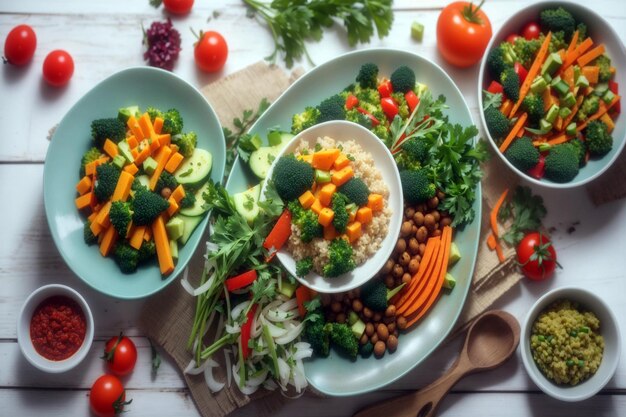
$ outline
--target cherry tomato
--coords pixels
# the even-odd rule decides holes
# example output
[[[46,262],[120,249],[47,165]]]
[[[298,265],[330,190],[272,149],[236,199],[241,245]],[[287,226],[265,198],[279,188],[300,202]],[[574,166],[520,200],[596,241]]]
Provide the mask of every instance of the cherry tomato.
[[[222,35],[217,32],[211,31],[206,32],[200,32],[199,40],[195,45],[194,54],[196,65],[202,70],[206,72],[216,72],[222,69],[228,57],[228,47],[226,42]]]
[[[437,23],[437,45],[440,53],[450,64],[460,67],[470,67],[480,60],[492,35],[492,30],[490,22],[487,16],[480,8],[481,3],[478,7],[466,1],[457,1],[446,6],[439,16]]]
[[[130,404],[132,400],[125,402],[125,390],[120,380],[116,377],[112,375],[103,375],[95,381],[90,391],[89,400],[91,408],[94,414],[99,417],[112,417],[121,413],[125,405]]]
[[[74,72],[74,63],[70,54],[63,50],[54,50],[47,55],[43,64],[43,77],[51,86],[60,87],[68,83]]]
[[[136,347],[132,340],[121,334],[108,340],[105,346],[103,359],[107,362],[108,369],[115,374],[119,376],[123,376],[129,374],[134,368],[137,358],[137,352]]]
[[[532,280],[543,280],[552,276],[558,264],[556,252],[551,242],[546,235],[539,232],[533,232],[527,234],[521,241],[518,246],[516,251],[517,255],[517,259],[524,275]]]
[[[512,44],[514,44],[517,39],[521,37],[517,34],[511,34],[506,38],[506,42],[508,42]]]
[[[389,120],[393,120],[394,117],[398,114],[399,110],[398,106],[395,102],[391,97],[386,97],[381,99],[381,106],[383,111]]]
[[[524,27],[522,31],[522,36],[526,39],[528,40],[535,39],[539,38],[541,31],[539,26],[537,23],[531,22]]]
[[[37,42],[36,35],[33,29],[27,25],[18,25],[9,32],[5,41],[4,50],[4,57],[8,63],[19,66],[27,64],[33,58]]]
[[[175,14],[186,14],[190,12],[192,7],[194,3],[194,0],[163,0],[163,4],[165,9],[169,12]]]

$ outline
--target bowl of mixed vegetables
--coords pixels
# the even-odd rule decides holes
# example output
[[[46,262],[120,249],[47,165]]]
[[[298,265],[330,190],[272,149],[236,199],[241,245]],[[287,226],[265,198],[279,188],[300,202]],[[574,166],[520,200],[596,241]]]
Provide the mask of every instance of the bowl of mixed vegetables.
[[[150,68],[133,68],[119,72],[104,80],[82,98],[66,115],[55,132],[47,154],[44,171],[44,199],[47,216],[54,240],[66,262],[77,275],[97,290],[117,298],[139,298],[152,294],[170,283],[187,264],[199,242],[207,221],[204,195],[211,182],[221,180],[224,168],[224,139],[217,117],[206,100],[195,88],[168,72]]]
[[[531,182],[553,188],[569,188],[584,184],[599,176],[617,159],[625,144],[626,122],[620,115],[621,99],[618,86],[624,82],[623,66],[626,62],[625,48],[609,23],[592,11],[580,5],[566,2],[540,2],[521,10],[511,16],[494,36],[482,61],[478,86],[481,119],[494,150],[510,168]]]

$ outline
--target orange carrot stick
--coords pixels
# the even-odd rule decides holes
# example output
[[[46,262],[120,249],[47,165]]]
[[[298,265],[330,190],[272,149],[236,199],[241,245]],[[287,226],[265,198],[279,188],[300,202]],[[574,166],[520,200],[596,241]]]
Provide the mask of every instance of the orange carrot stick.
[[[495,250],[497,244],[496,239],[493,234],[494,233],[490,233],[487,238],[487,240],[486,242],[488,247],[491,251]]]
[[[524,125],[526,121],[527,117],[527,113],[523,113],[519,118],[511,130],[506,138],[502,143],[499,148],[500,152],[504,153],[513,140],[515,139],[518,132]]]
[[[507,187],[500,196],[497,201],[490,213],[490,225],[495,238],[498,239],[499,237],[497,218],[501,207],[508,194],[509,190]]]
[[[605,48],[603,44],[602,44],[581,56],[577,59],[577,63],[581,68],[585,66],[592,61],[597,58],[605,52]]]

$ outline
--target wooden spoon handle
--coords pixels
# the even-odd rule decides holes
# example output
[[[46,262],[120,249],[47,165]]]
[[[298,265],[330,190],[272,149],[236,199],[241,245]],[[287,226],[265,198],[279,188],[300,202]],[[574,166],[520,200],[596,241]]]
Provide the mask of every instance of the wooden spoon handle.
[[[472,370],[466,366],[461,366],[458,360],[447,372],[438,379],[420,391],[398,397],[392,399],[375,405],[357,412],[353,417],[378,417],[382,416],[389,417],[433,417],[440,402],[456,383],[461,378]]]

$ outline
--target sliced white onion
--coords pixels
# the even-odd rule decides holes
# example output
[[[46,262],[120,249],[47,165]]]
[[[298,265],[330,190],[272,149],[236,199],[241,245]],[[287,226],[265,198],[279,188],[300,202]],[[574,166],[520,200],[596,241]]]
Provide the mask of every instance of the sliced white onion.
[[[290,378],[291,369],[285,360],[281,357],[277,358],[280,385],[284,388],[285,390]]]
[[[293,345],[293,346],[296,350],[303,349],[307,349],[311,348],[311,345],[307,342],[298,342]]]
[[[278,387],[274,380],[272,379],[268,379],[263,383],[263,387],[268,390],[273,391],[277,389]]]
[[[257,391],[259,387],[260,386],[249,386],[247,385],[243,387],[239,387],[240,391],[244,394],[247,395],[251,395]]]
[[[265,317],[269,320],[276,322],[283,322],[285,321],[294,319],[295,315],[296,314],[289,312],[280,310],[270,309],[265,315]]]
[[[231,313],[231,317],[235,320],[237,320],[242,312],[247,308],[250,302],[251,301],[244,301],[233,308]]]
[[[302,359],[311,357],[313,353],[313,350],[309,348],[310,349],[300,349],[296,351],[293,355],[294,360],[300,360]]]
[[[283,328],[277,326],[272,323],[268,320],[264,318],[262,320],[264,325],[267,325],[270,334],[273,338],[280,337],[286,334],[287,330]]]
[[[268,369],[264,369],[260,374],[247,380],[246,385],[251,386],[258,386],[262,384],[267,378],[268,373]]]
[[[202,366],[196,367],[197,364],[193,358],[188,365],[183,372],[183,373],[191,375],[197,375],[201,373],[206,369],[211,366],[218,366],[217,362],[209,358],[201,365]]]
[[[213,394],[214,393],[220,391],[225,385],[225,383],[216,381],[213,374],[213,370],[214,366],[208,366],[204,371],[205,382]]]
[[[296,360],[296,366],[293,370],[293,374],[294,386],[296,387],[296,391],[300,394],[301,390],[307,386],[307,382],[305,376],[303,364],[301,360]]]
[[[224,327],[226,332],[230,334],[235,334],[240,333],[241,329],[239,325],[238,324],[234,325],[225,324],[225,326]]]
[[[194,290],[193,286],[189,283],[188,278],[188,268],[186,268],[183,274],[183,278],[180,281],[183,287],[189,294],[193,296],[194,294]]]
[[[193,294],[194,296],[198,296],[209,290],[213,284],[215,280],[215,276],[213,273],[207,280],[206,282],[199,287],[194,290]]]
[[[214,242],[207,241],[206,243],[206,247],[208,252],[214,252],[218,251],[219,248],[217,244],[213,243]],[[211,233],[212,229],[211,226],[209,226],[209,230]]]
[[[297,301],[295,298],[287,301],[278,307],[278,309],[284,311],[291,310],[297,308]]]
[[[300,323],[298,325],[288,330],[286,334],[280,337],[275,339],[275,342],[280,345],[283,345],[291,342],[297,338],[301,333],[303,329],[303,325],[304,324]]]

